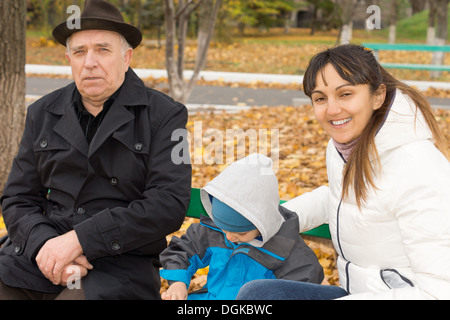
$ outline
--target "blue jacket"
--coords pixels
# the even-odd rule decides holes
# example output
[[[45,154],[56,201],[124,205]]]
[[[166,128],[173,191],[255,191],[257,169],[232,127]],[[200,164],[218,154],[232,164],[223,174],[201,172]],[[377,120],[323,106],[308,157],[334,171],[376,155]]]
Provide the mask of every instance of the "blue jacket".
[[[161,253],[160,258],[163,268],[160,272],[161,276],[170,281],[182,281],[189,287],[191,279],[198,269],[210,266],[206,285],[200,290],[189,295],[189,300],[200,300],[209,299],[226,300],[235,299],[242,285],[250,281],[258,279],[273,279],[277,278],[309,282],[320,283],[323,279],[323,270],[314,253],[305,243],[299,234],[298,216],[284,207],[278,207],[285,220],[276,234],[261,247],[257,247],[246,243],[233,243],[227,240],[225,235],[214,223],[210,218],[201,217],[200,223],[191,225],[181,238],[173,237],[168,247]]]

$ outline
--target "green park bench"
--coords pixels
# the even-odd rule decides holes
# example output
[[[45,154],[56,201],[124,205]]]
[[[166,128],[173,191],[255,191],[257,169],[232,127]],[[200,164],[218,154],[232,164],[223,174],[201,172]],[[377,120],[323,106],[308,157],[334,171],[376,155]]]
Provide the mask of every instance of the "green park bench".
[[[206,215],[207,214],[201,202],[200,195],[200,189],[196,188],[191,188],[191,197],[190,204],[188,210],[186,214],[187,217],[195,218],[199,218],[201,214]],[[328,225],[324,224],[316,228],[303,233],[305,235],[318,237],[322,238],[331,239]],[[287,201],[282,201],[279,203],[283,203]]]
[[[191,188],[191,198],[190,202],[186,216],[192,218],[199,218],[201,214],[208,216],[201,202],[200,195],[200,189],[196,188]],[[324,224],[316,228],[303,233],[305,235],[318,237],[327,239],[331,239],[328,225]],[[0,248],[6,239],[6,235],[0,239]],[[282,201],[279,203],[283,203],[287,201]]]
[[[363,46],[372,50],[379,61],[379,51],[417,51],[440,52],[450,52],[450,45],[437,45],[415,44],[399,44],[377,43],[362,43]],[[450,65],[423,64],[403,63],[399,63],[379,62],[385,68],[409,69],[414,70],[444,71],[450,72]]]

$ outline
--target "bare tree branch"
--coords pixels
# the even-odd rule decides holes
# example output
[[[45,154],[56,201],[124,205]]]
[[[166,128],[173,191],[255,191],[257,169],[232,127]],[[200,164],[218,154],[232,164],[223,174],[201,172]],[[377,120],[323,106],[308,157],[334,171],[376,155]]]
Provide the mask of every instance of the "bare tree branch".
[[[165,15],[166,37],[166,64],[169,81],[170,93],[173,98],[181,102],[185,103],[192,91],[201,70],[205,64],[208,49],[214,30],[215,22],[223,0],[200,0],[196,1],[190,0],[179,0],[178,3],[179,10],[176,14],[174,0],[164,0],[165,7],[164,11]],[[197,57],[193,75],[187,84],[184,80],[184,57],[189,18],[195,9],[200,9],[199,19],[200,19],[197,43]],[[177,57],[175,57],[175,48],[176,34],[178,37],[178,46]]]
[[[191,15],[199,6],[204,0],[199,0],[198,2],[193,5],[195,6],[191,6],[193,7],[189,10],[189,15]]]
[[[182,95],[182,84],[183,79],[180,79],[179,74],[177,70],[177,65],[175,62],[175,52],[174,48],[175,42],[176,25],[175,14],[175,8],[173,0],[164,0],[165,29],[166,39],[166,67],[170,86],[170,90],[173,96],[178,96]]]
[[[200,26],[198,33],[198,45],[196,63],[194,70],[193,76],[189,82],[188,88],[188,92],[192,91],[194,85],[198,78],[199,73],[204,66],[206,61],[207,53],[209,46],[214,30],[215,21],[216,21],[219,9],[221,6],[221,0],[216,0],[214,7],[212,11],[208,16],[208,22]]]
[[[193,0],[189,0],[186,4],[182,5],[182,7],[177,13],[175,17],[176,20],[178,20],[180,16],[184,14],[189,7],[189,6],[193,5],[192,7],[187,13],[188,17],[203,1],[204,0],[200,0],[196,2]]]

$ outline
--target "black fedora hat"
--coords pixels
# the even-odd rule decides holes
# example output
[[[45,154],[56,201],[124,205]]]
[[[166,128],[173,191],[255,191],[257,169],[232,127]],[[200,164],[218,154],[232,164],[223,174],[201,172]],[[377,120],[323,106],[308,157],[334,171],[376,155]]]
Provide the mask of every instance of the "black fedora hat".
[[[61,23],[53,29],[53,37],[62,45],[66,46],[66,39],[76,32],[87,30],[105,30],[114,31],[122,34],[131,46],[135,48],[139,45],[142,40],[142,34],[139,29],[125,22],[119,10],[115,6],[108,2],[103,0],[86,0],[84,8],[79,19],[79,24],[78,26],[69,20]]]

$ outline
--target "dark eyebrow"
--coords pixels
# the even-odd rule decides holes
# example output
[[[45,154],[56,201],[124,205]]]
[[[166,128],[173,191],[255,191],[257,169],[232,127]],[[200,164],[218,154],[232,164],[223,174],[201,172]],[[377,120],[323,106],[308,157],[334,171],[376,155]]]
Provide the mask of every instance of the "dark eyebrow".
[[[337,87],[335,90],[336,91],[337,91],[342,88],[348,86],[355,86],[353,84],[349,83],[342,85]]]
[[[311,95],[313,95],[315,93],[323,94],[323,92],[319,90],[316,90],[312,92]]]
[[[348,86],[354,86],[353,84],[349,83],[345,84],[344,84],[340,86],[336,87],[335,91],[337,91],[342,88]],[[314,90],[311,94],[311,95],[315,93],[324,94],[322,91],[318,90]]]

